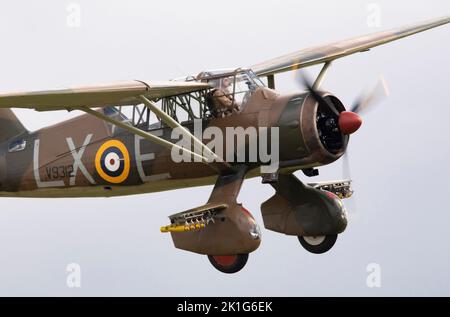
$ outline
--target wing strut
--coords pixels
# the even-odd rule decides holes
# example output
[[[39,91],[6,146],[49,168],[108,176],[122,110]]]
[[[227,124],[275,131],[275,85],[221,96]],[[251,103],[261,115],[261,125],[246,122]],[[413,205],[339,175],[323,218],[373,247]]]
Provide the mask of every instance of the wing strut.
[[[313,85],[313,89],[315,90],[319,90],[321,85],[322,84],[328,70],[331,65],[332,61],[329,61],[325,63],[320,72]]]
[[[77,109],[87,113],[100,119],[106,121],[140,136],[166,148],[170,149],[175,148],[202,160],[202,162],[207,162],[207,159],[204,157],[185,148],[179,146],[159,137],[135,127],[128,122],[124,122],[116,120],[90,108],[84,107],[78,107]]]
[[[158,108],[154,103],[149,100],[144,96],[140,96],[140,100],[144,103],[144,105],[148,108],[158,117],[172,129],[179,128],[182,134],[186,137],[192,140],[194,144],[194,148],[196,146],[202,150],[200,153],[203,153],[208,155],[210,159],[209,161],[216,160],[214,161],[226,163],[212,151],[201,141],[192,134],[185,128],[165,112]]]
[[[206,152],[205,148],[210,152],[208,157],[201,155],[201,152],[197,153],[161,138],[143,130],[135,127],[130,123],[117,120],[110,117],[102,113],[87,107],[77,107],[75,108],[100,119],[140,136],[148,140],[171,150],[174,148],[186,154],[192,155],[203,163],[207,164],[220,174],[227,174],[234,173],[235,171],[230,164],[224,161],[220,158],[205,145],[177,122],[163,111],[156,107],[157,106],[142,95],[140,98],[148,108],[156,114],[164,122],[172,128],[181,127],[182,133],[193,140],[195,139],[198,146],[200,142],[202,148]]]

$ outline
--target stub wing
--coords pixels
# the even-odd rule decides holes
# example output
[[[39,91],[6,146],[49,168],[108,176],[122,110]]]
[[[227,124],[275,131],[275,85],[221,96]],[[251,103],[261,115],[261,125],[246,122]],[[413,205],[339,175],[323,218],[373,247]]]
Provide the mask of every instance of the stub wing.
[[[301,50],[254,65],[250,67],[258,76],[267,76],[298,69],[327,62],[359,52],[367,51],[371,48],[397,40],[421,32],[446,24],[450,22],[450,16],[432,20],[408,26],[357,37],[342,41],[305,49]]]
[[[215,221],[216,213],[229,207],[226,203],[208,203],[208,204],[195,208],[179,213],[172,215],[169,218],[172,224],[160,228],[160,232],[182,232],[200,230],[205,228],[206,226]]]
[[[150,100],[197,91],[209,88],[209,84],[193,82],[178,82],[174,81],[160,82],[143,81],[133,80],[135,81],[122,82],[110,84],[105,84],[44,91],[25,92],[5,93],[0,95],[0,108],[30,108],[38,111],[61,110],[65,109],[69,110],[79,107],[86,107],[91,108],[95,107],[110,106],[133,105],[141,103],[138,97],[143,96]]]

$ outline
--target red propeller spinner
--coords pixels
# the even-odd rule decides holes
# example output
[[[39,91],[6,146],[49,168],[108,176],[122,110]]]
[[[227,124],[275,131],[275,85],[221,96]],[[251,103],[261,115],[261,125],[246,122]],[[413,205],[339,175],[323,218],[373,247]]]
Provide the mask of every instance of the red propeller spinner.
[[[362,119],[357,113],[350,111],[344,111],[339,114],[339,127],[341,131],[344,135],[349,135],[355,132],[359,129],[362,124]]]

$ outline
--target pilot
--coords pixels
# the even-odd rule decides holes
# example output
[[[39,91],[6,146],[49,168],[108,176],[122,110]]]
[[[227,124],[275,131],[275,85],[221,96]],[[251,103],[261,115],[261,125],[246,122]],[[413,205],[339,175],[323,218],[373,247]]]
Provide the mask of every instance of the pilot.
[[[215,117],[223,117],[228,116],[234,113],[239,113],[239,105],[234,99],[232,95],[234,92],[230,91],[232,83],[232,78],[227,77],[223,79],[220,86],[219,84],[219,88],[216,88],[211,91],[211,96],[212,106],[214,107]]]

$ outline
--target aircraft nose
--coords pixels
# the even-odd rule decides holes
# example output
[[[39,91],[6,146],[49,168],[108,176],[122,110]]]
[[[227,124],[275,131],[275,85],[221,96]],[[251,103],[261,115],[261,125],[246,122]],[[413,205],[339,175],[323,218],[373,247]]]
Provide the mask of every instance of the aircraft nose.
[[[357,113],[349,111],[344,111],[340,113],[339,118],[339,127],[341,131],[344,135],[349,135],[355,132],[359,129],[362,124],[362,119]]]

